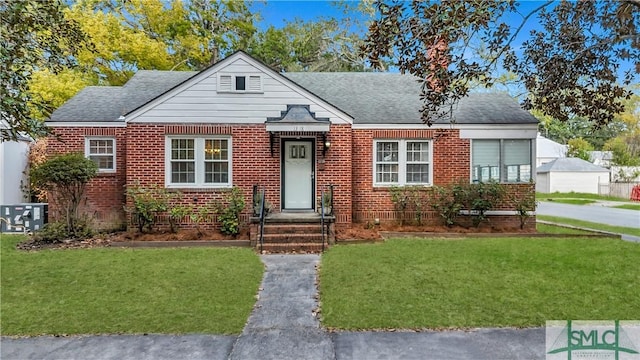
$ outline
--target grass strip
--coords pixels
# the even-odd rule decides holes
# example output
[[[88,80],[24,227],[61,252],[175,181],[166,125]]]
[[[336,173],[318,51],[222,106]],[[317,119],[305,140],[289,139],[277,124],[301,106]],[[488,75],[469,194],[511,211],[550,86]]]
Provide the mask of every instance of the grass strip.
[[[547,319],[640,319],[640,299],[637,295],[637,286],[640,275],[640,248],[637,244],[609,238],[499,238],[454,240],[432,239],[397,239],[378,244],[335,246],[323,255],[320,273],[320,285],[322,320],[324,325],[333,328],[354,330],[399,328],[406,329],[437,328],[518,327],[543,326]]]
[[[592,235],[597,234],[593,232],[576,229],[553,225],[537,223],[536,225],[536,229],[538,233],[548,234],[567,235]]]
[[[614,206],[614,208],[624,209],[631,210],[640,210],[640,204],[626,204],[622,205]]]
[[[536,192],[536,199],[540,201],[555,199],[565,198],[574,199],[589,199],[596,200],[611,201],[630,202],[629,199],[610,196],[602,195],[587,193],[574,192],[562,193],[557,192],[551,193],[542,193]]]
[[[1,283],[2,301],[0,305],[2,335],[152,333],[182,334],[187,333],[236,334],[241,332],[253,307],[264,268],[257,255],[249,249],[231,248],[197,248],[131,249],[104,248],[64,250],[46,250],[34,252],[17,251],[14,246],[22,237],[3,235],[1,239]]]
[[[595,200],[579,199],[571,199],[559,198],[557,199],[550,199],[555,203],[560,203],[576,205],[582,205],[591,204],[596,202]]]
[[[590,222],[586,221],[554,216],[544,215],[536,215],[537,219],[580,227],[592,229],[605,231],[615,233],[632,235],[636,236],[640,236],[640,228],[634,228],[610,225]]]

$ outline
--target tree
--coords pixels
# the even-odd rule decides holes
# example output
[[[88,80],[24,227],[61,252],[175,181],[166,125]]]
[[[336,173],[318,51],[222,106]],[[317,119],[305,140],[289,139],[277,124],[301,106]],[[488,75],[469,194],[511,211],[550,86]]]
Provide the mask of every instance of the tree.
[[[0,129],[1,139],[17,139],[20,132],[35,137],[48,134],[48,130],[42,122],[29,116],[34,113],[49,114],[52,109],[43,99],[33,96],[29,91],[29,82],[36,70],[45,69],[53,73],[57,73],[66,68],[73,67],[76,63],[73,56],[89,44],[77,23],[66,18],[63,13],[65,7],[60,0],[47,1],[29,0],[0,0],[0,120],[8,125],[7,129]]]
[[[85,52],[79,56],[79,62],[88,67],[95,67],[105,83],[111,85],[123,85],[138,69],[175,70],[200,70],[218,61],[220,57],[239,49],[246,49],[248,41],[255,31],[252,15],[243,1],[232,0],[214,1],[196,0],[180,1],[176,0],[169,2],[158,0],[80,0],[68,11],[68,16],[78,22],[93,41],[98,44],[95,52]]]
[[[63,210],[66,222],[66,231],[71,237],[75,237],[81,229],[79,213],[79,207],[83,199],[87,183],[97,175],[97,165],[92,160],[85,158],[83,154],[79,153],[71,153],[56,156],[38,165],[30,171],[30,177],[35,186],[46,191],[51,195],[50,199]]]
[[[357,50],[362,41],[358,35],[351,33],[334,18],[307,22],[296,20],[287,23],[281,30],[271,26],[266,31],[256,34],[249,47],[248,52],[268,65],[278,71],[361,71],[365,69],[365,63],[364,59]]]
[[[607,142],[604,147],[604,150],[612,152],[612,157],[611,161],[613,165],[624,166],[640,166],[640,153],[633,151],[629,145],[625,140],[624,137],[616,137]]]
[[[640,71],[640,32],[640,1],[549,1],[538,4],[524,15],[520,25],[512,29],[503,19],[519,15],[516,1],[423,1],[377,0],[379,18],[371,24],[363,49],[374,66],[379,66],[383,59],[394,59],[400,70],[417,76],[422,83],[422,120],[430,125],[439,117],[449,117],[453,104],[468,94],[471,82],[478,82],[490,87],[495,80],[493,73],[499,65],[514,73],[530,94],[523,104],[528,109],[536,109],[563,122],[574,116],[589,118],[598,127],[610,122],[615,114],[624,110],[621,101],[632,93],[622,85],[632,82]],[[531,31],[529,39],[522,43],[520,56],[515,50],[514,42],[527,22],[536,15],[542,29]],[[473,57],[468,54],[480,40],[486,45],[485,57]],[[634,62],[635,70],[628,70],[619,80],[618,72],[625,62]]]
[[[590,143],[585,140],[581,138],[575,138],[568,141],[567,157],[571,157],[583,159],[583,160],[590,161],[591,151],[593,151],[593,147]]]
[[[58,107],[87,85],[124,85],[139,69],[170,70],[199,70],[219,60],[222,56],[239,49],[246,49],[255,29],[253,22],[254,18],[244,2],[235,0],[215,1],[193,0],[189,1],[135,0],[78,0],[63,13],[65,19],[77,25],[95,45],[91,48],[78,49],[73,59],[79,65],[60,73],[54,73],[43,69],[34,73],[29,82],[29,90],[32,97],[40,100],[50,110]],[[45,119],[50,111],[43,112],[36,109],[30,114],[38,119]]]

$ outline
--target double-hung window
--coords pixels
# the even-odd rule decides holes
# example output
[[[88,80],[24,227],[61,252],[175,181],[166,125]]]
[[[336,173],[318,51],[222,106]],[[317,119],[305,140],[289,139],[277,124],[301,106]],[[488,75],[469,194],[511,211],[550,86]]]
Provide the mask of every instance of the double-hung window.
[[[431,184],[431,145],[430,141],[424,140],[375,140],[374,145],[374,186],[380,186],[403,185],[427,185]]]
[[[192,137],[170,136],[166,140],[166,186],[171,187],[188,187],[192,188],[203,187],[226,187],[231,186],[231,137]]]
[[[87,137],[85,140],[85,156],[96,163],[99,172],[116,172],[116,147],[114,138],[92,137]]]
[[[500,182],[526,182],[530,181],[532,177],[531,168],[532,141],[529,139],[509,139],[497,140],[478,139],[472,141],[472,182],[479,182],[495,181]]]

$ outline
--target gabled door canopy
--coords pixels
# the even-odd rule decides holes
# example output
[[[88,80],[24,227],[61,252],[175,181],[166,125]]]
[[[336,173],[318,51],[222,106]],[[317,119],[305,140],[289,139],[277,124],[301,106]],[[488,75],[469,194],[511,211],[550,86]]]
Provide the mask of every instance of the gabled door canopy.
[[[280,118],[271,117],[266,119],[266,130],[271,133],[274,132],[328,132],[330,128],[330,122],[329,118],[316,118],[315,113],[311,112],[309,105],[287,105],[287,110],[282,112]]]

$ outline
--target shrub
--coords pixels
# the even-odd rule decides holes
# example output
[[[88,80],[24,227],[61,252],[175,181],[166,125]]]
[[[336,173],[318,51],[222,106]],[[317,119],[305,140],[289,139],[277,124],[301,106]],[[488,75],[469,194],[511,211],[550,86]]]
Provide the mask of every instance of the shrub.
[[[527,192],[523,194],[515,194],[511,195],[511,201],[516,211],[519,218],[520,224],[520,229],[524,229],[526,224],[531,217],[530,212],[535,211],[538,202],[535,197],[535,192]]]
[[[487,221],[486,212],[496,207],[499,202],[503,199],[505,192],[503,185],[493,181],[488,182],[482,182],[474,184],[469,184],[469,191],[465,192],[468,197],[467,202],[471,205],[466,208],[469,210],[473,223],[477,228],[483,221]]]
[[[84,236],[84,226],[87,224],[82,224],[79,217],[79,207],[85,195],[86,185],[91,179],[97,175],[97,165],[92,161],[86,158],[80,153],[70,153],[53,157],[38,165],[31,170],[30,175],[32,181],[35,186],[48,192],[51,196],[54,203],[62,208],[65,215],[66,229],[69,237],[74,238],[79,238]]]
[[[77,219],[74,232],[70,232],[65,222],[57,221],[45,224],[43,228],[35,232],[32,238],[36,241],[48,243],[56,243],[66,239],[75,239],[77,240],[89,238],[93,235],[93,231],[87,218]]]
[[[190,215],[194,211],[192,207],[187,205],[169,205],[169,211],[168,209],[170,229],[172,233],[176,233],[179,228],[181,220],[186,216]]]
[[[450,227],[454,225],[457,217],[458,217],[463,206],[460,202],[459,196],[456,196],[460,189],[456,189],[457,185],[451,184],[445,187],[437,186],[433,186],[433,190],[431,198],[431,206],[439,215],[444,221],[446,226]]]
[[[218,215],[218,220],[220,223],[221,227],[220,229],[222,233],[230,235],[237,235],[240,231],[240,215],[245,206],[245,200],[241,189],[235,186],[226,193],[224,198],[225,204],[218,202],[215,205],[216,212]]]
[[[126,192],[132,199],[133,205],[124,209],[132,215],[132,220],[137,224],[139,232],[144,232],[145,230],[152,231],[155,220],[157,214],[167,210],[169,195],[167,190],[156,185],[146,188],[134,183],[134,185],[128,187]]]
[[[412,219],[415,224],[420,225],[422,224],[426,204],[429,202],[428,190],[421,186],[392,186],[390,190],[391,200],[394,205],[394,210],[401,226],[406,219]]]

